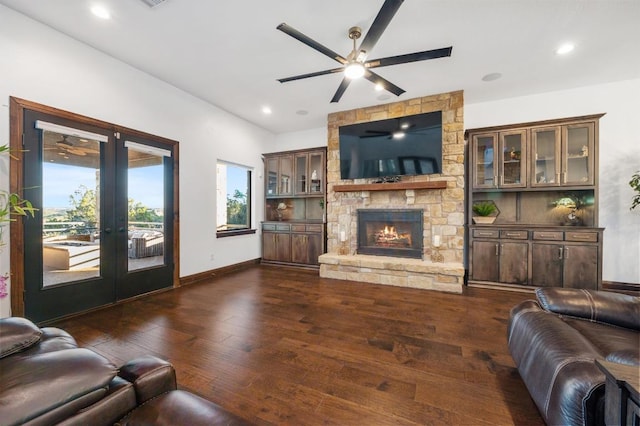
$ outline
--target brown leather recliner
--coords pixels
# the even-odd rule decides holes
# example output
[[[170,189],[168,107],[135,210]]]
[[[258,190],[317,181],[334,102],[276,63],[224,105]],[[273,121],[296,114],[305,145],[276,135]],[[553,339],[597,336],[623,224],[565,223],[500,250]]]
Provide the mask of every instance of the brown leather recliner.
[[[102,356],[90,350],[78,347],[72,336],[60,329],[51,327],[39,328],[24,318],[13,317],[0,319],[0,424],[5,425],[90,425],[163,425],[178,424],[201,425],[241,425],[250,424],[214,404],[188,392],[177,390],[175,371],[171,364],[158,358],[150,356],[135,359],[118,368]]]
[[[519,372],[530,394],[546,423],[552,425],[604,425],[604,390],[605,376],[595,364],[595,358],[640,367],[640,298],[611,292],[556,288],[540,288],[536,290],[537,300],[524,301],[511,310],[508,328],[508,345]]]

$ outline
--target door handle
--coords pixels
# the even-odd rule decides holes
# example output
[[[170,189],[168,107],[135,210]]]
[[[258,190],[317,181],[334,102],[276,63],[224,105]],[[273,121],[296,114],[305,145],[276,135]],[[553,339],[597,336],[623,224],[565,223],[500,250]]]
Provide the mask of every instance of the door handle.
[[[118,232],[125,232],[125,228],[124,227],[120,227],[119,229],[118,227]]]
[[[561,259],[559,260],[563,259],[563,247],[559,247],[559,255],[558,259]]]
[[[569,247],[566,247],[564,251],[565,253],[565,257],[563,258],[568,259],[569,257]]]
[[[105,228],[104,231],[104,233],[109,234],[113,231],[112,230],[111,228]]]
[[[500,244],[496,243],[495,248],[496,248],[495,253],[496,256],[499,256],[499,245]]]

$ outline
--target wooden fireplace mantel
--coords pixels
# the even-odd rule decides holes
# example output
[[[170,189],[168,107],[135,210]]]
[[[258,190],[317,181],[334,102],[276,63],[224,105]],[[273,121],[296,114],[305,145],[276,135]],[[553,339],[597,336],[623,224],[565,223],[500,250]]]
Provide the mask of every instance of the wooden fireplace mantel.
[[[447,181],[427,181],[423,182],[404,182],[382,183],[358,184],[333,185],[333,191],[338,192],[372,191],[410,190],[415,189],[446,189],[447,185]]]

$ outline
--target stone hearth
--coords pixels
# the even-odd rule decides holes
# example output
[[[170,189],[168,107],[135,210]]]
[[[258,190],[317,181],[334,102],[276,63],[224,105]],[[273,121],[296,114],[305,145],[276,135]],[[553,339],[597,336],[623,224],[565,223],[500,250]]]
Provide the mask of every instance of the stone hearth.
[[[460,293],[462,292],[464,272],[463,258],[464,242],[464,149],[463,120],[463,92],[458,91],[372,107],[330,114],[328,122],[327,183],[327,253],[320,256],[320,273],[322,277]],[[443,152],[442,174],[403,177],[402,182],[446,182],[445,189],[363,190],[359,188],[353,191],[333,191],[334,185],[367,184],[369,180],[340,180],[339,140],[339,126],[442,110]],[[357,209],[420,209],[424,210],[423,235],[424,259],[413,259],[383,256],[357,255]],[[443,263],[430,262],[434,249],[433,242],[436,235],[440,243],[438,251],[443,257]],[[346,236],[346,241],[342,243],[341,235]]]

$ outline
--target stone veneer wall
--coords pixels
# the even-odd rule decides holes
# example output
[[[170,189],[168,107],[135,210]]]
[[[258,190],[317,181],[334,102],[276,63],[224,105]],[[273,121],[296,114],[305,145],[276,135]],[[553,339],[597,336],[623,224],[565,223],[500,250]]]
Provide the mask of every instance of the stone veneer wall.
[[[327,254],[320,256],[321,269],[320,273],[323,277],[347,279],[377,283],[461,292],[464,272],[463,260],[464,240],[464,147],[463,120],[463,91],[457,91],[382,105],[330,114],[328,120],[327,184]],[[447,181],[446,189],[334,192],[332,187],[337,184],[368,183],[367,179],[353,180],[341,180],[339,161],[339,126],[424,113],[442,110],[443,150],[442,174],[403,177],[403,182],[416,181]],[[424,208],[424,261],[373,256],[356,256],[357,217],[355,212],[361,208]],[[444,257],[444,263],[431,263],[433,229],[439,229],[441,240],[440,252]],[[348,253],[340,255],[340,231],[347,233]],[[389,277],[383,278],[385,270],[389,272]],[[380,264],[382,268],[375,268],[374,264]]]

